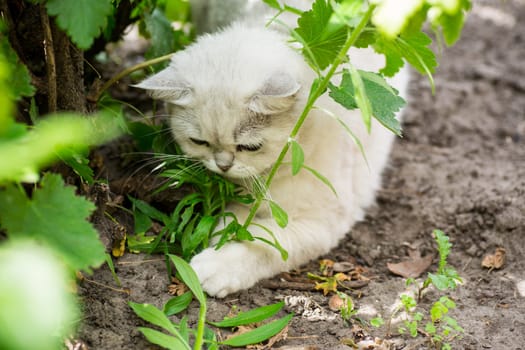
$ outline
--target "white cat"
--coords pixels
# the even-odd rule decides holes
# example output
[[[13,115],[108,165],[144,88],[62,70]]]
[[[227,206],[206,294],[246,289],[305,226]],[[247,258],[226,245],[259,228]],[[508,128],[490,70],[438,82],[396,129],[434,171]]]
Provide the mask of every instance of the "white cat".
[[[309,89],[315,75],[300,53],[289,47],[287,35],[262,26],[237,23],[217,33],[200,37],[195,43],[183,51],[175,54],[169,67],[139,84],[154,97],[166,101],[170,112],[173,135],[185,154],[201,161],[209,169],[250,188],[254,176],[265,175],[288,140],[289,134],[305,104]],[[296,267],[333,249],[355,222],[363,218],[365,208],[372,204],[381,180],[381,171],[385,166],[394,135],[374,120],[371,135],[366,132],[359,111],[347,111],[325,95],[315,103],[320,108],[312,110],[296,139],[304,150],[306,165],[318,171],[331,181],[337,192],[337,196],[324,184],[304,169],[292,177],[290,165],[281,166],[267,194],[289,214],[289,224],[284,230],[277,225],[265,205],[260,207],[254,222],[271,229],[281,244],[290,253],[287,261],[282,260],[277,250],[261,242],[230,242],[220,249],[208,248],[193,258],[191,263],[207,293],[213,296],[223,297],[230,293],[252,286],[259,280]],[[366,50],[358,50],[350,54],[352,63],[361,69],[375,71],[383,65],[383,58]],[[337,121],[321,109],[325,109],[342,118],[362,142],[368,161],[368,166],[350,137]],[[404,96],[408,80],[407,71],[403,71],[389,82]],[[242,224],[250,209],[235,203],[226,209],[235,213]],[[248,229],[256,236],[268,237],[267,231],[253,225]]]

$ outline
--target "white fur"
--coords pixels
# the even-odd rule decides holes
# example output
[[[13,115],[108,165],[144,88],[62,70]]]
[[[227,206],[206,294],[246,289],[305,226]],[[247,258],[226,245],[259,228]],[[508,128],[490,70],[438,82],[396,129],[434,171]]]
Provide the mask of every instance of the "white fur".
[[[184,51],[176,54],[168,68],[140,84],[169,102],[174,136],[186,154],[200,160],[210,169],[248,186],[252,175],[264,175],[272,165],[288,138],[290,131],[303,108],[314,74],[300,54],[289,47],[285,35],[260,26],[252,27],[245,24],[235,24],[218,33],[204,36]],[[356,221],[363,218],[365,208],[373,203],[376,191],[380,186],[382,170],[385,166],[394,135],[374,121],[371,135],[366,132],[359,111],[349,111],[334,103],[326,94],[317,101],[316,105],[342,118],[363,144],[368,161],[368,168],[358,149],[339,123],[319,108],[310,113],[297,138],[305,153],[305,164],[315,169],[328,178],[337,191],[337,195],[305,169],[293,177],[289,164],[280,168],[267,194],[289,214],[289,225],[283,230],[273,220],[267,207],[263,205],[256,216],[255,222],[269,228],[289,254],[289,259],[284,262],[274,248],[259,242],[230,243],[218,250],[207,248],[192,259],[191,264],[208,294],[220,297],[251,286],[259,280],[296,267],[327,252],[335,246]],[[362,69],[375,71],[382,66],[382,58],[366,50],[359,50],[351,53],[352,64]],[[266,113],[264,126],[238,134],[238,128],[259,107]],[[390,83],[404,95],[409,77],[404,70]],[[236,204],[228,208],[235,213],[241,222],[246,218],[249,208]],[[257,151],[236,151],[237,144],[262,143],[263,147]],[[268,234],[258,226],[250,226],[252,235],[268,238]],[[232,162],[231,166],[225,173],[219,169],[218,162]],[[208,142],[210,146],[193,144],[189,137]]]

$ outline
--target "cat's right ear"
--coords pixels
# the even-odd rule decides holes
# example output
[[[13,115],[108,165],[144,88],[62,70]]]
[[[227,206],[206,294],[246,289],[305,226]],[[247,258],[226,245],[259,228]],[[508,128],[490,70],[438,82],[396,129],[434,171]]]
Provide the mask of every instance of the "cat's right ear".
[[[296,103],[296,93],[300,90],[301,86],[293,77],[286,73],[279,72],[272,75],[264,84],[250,99],[248,106],[249,109],[257,113],[269,115],[281,113],[290,109]]]
[[[152,98],[163,100],[182,107],[189,105],[192,101],[192,88],[181,79],[174,79],[174,77],[170,77],[166,71],[162,71],[152,76],[147,78],[138,84],[132,85],[134,87],[146,90]]]

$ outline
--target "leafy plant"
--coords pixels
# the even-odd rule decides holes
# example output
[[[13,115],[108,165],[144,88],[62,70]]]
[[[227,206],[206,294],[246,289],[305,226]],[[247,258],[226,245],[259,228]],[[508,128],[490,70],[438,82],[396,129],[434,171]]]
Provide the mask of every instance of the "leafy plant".
[[[310,169],[304,166],[304,157],[300,146],[295,140],[300,129],[319,97],[329,90],[329,94],[334,100],[348,109],[359,108],[365,125],[370,129],[371,118],[375,118],[388,129],[399,135],[401,131],[399,121],[394,118],[395,113],[404,103],[397,91],[387,84],[383,77],[393,76],[407,61],[431,80],[436,64],[435,56],[428,47],[431,42],[430,38],[422,31],[422,27],[429,14],[434,14],[430,21],[434,29],[443,28],[446,44],[451,44],[458,38],[463,24],[465,11],[470,8],[470,0],[440,1],[416,1],[400,11],[394,0],[370,1],[339,1],[315,0],[310,11],[302,12],[274,0],[265,0],[265,3],[278,11],[278,15],[285,12],[299,13],[298,27],[291,31],[292,36],[302,47],[302,53],[318,77],[313,81],[306,104],[295,125],[289,135],[289,142],[284,146],[266,178],[265,188],[269,188],[277,171],[282,164],[288,152],[292,151],[292,174],[296,174],[302,169]],[[359,71],[353,67],[347,53],[351,47],[372,47],[379,53],[385,55],[386,64],[379,73]],[[248,229],[265,198],[257,197],[243,226]],[[342,70],[343,77],[339,87],[330,82],[343,63],[348,67]],[[313,172],[323,182],[328,182],[317,172]],[[350,131],[350,135],[360,146],[359,142]],[[283,223],[275,216],[277,223]]]
[[[218,322],[206,322],[206,298],[195,274],[191,268],[184,260],[177,256],[169,255],[181,279],[188,287],[193,295],[199,303],[200,307],[199,317],[196,330],[188,328],[186,317],[182,317],[179,323],[173,323],[167,316],[181,312],[191,303],[191,294],[187,293],[174,298],[167,302],[162,311],[149,304],[128,303],[138,316],[154,325],[159,327],[168,334],[144,326],[139,329],[149,341],[167,349],[191,349],[190,337],[194,339],[193,350],[202,349],[205,344],[208,349],[217,349],[219,345],[226,345],[234,347],[241,347],[252,344],[256,344],[270,338],[280,332],[289,322],[294,315],[290,314],[284,317],[267,323],[249,331],[229,338],[223,341],[217,341],[216,336],[212,330],[206,327],[205,323],[221,328],[230,328],[258,323],[268,319],[277,314],[285,306],[283,302],[254,309],[246,312],[242,312],[233,317],[226,318]]]
[[[427,277],[416,291],[415,295],[407,294],[402,294],[400,297],[401,306],[392,313],[388,327],[389,328],[391,321],[400,311],[404,311],[404,318],[401,325],[398,330],[400,334],[404,334],[408,333],[411,337],[417,337],[419,333],[425,334],[434,348],[439,349],[451,349],[450,342],[456,337],[462,334],[464,331],[453,317],[448,315],[449,311],[456,308],[455,302],[448,295],[442,295],[438,300],[433,302],[429,311],[420,305],[423,297],[423,291],[433,285],[437,290],[447,292],[455,289],[461,280],[456,270],[452,267],[448,265],[447,259],[452,246],[449,241],[449,237],[439,230],[434,230],[433,235],[437,244],[437,248],[440,258],[436,274],[428,273]],[[376,318],[370,323],[375,327],[380,327],[384,322],[382,318]],[[406,285],[418,285],[414,279],[407,279]],[[387,332],[390,333],[388,328]]]

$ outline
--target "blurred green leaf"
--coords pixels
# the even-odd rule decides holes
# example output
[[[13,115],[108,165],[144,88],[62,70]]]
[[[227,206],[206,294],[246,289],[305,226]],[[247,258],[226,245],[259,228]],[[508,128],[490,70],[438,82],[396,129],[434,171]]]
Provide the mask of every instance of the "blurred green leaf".
[[[1,55],[5,58],[7,65],[8,63],[9,70],[6,75],[7,80],[6,91],[4,91],[10,99],[19,100],[24,96],[28,97],[33,96],[36,90],[34,86],[31,83],[31,77],[27,68],[23,63],[21,63],[15,51],[11,47],[7,35],[0,35],[0,49]]]
[[[101,32],[107,25],[107,18],[113,11],[112,0],[48,0],[46,6],[49,15],[56,16],[56,21],[59,27],[65,31],[70,36],[72,41],[81,49],[86,50],[91,46],[95,38],[99,36]]]
[[[21,188],[11,185],[0,191],[0,221],[1,225],[12,239],[26,237],[33,239],[50,247],[60,253],[68,267],[74,270],[81,270],[90,271],[90,267],[97,266],[105,261],[105,249],[99,239],[97,232],[87,219],[95,208],[94,204],[82,197],[75,195],[75,188],[71,186],[65,186],[60,176],[55,174],[45,174],[41,181],[40,186],[33,191],[33,195],[30,200]]]

